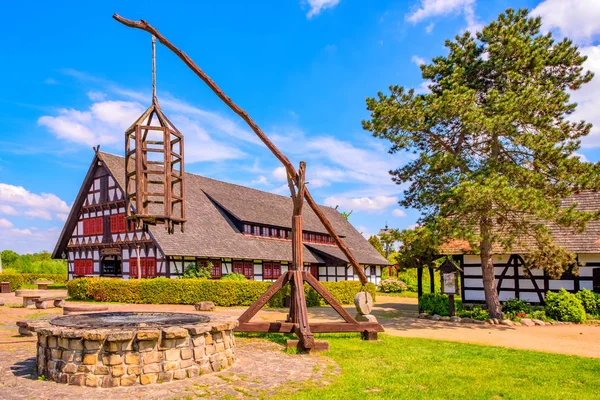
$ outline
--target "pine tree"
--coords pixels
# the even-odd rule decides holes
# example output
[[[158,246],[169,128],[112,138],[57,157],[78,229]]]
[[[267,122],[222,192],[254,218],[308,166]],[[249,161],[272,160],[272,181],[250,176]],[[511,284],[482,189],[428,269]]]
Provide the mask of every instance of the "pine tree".
[[[551,33],[540,34],[541,19],[529,17],[527,10],[508,9],[473,37],[468,31],[446,42],[447,55],[434,58],[431,63],[421,66],[423,78],[430,81],[430,93],[418,94],[399,85],[390,86],[390,93],[367,99],[367,107],[372,117],[362,125],[375,136],[391,142],[390,152],[409,151],[416,154],[416,158],[391,173],[397,184],[410,183],[400,204],[422,211],[422,222],[435,222],[446,238],[468,239],[473,250],[480,253],[486,303],[492,318],[502,315],[496,288],[492,258],[495,251],[509,251],[516,243],[525,244],[524,236],[533,237],[537,246],[530,256],[531,265],[543,266],[534,259],[558,259],[551,272],[558,275],[574,257],[556,246],[543,222],[553,222],[580,230],[597,214],[578,212],[574,207],[560,208],[561,200],[583,189],[598,188],[599,165],[582,162],[575,153],[580,147],[580,139],[590,133],[591,125],[583,121],[576,122],[568,119],[577,106],[570,101],[569,94],[591,80],[594,75],[581,67],[586,59],[568,38],[555,42]]]
[[[371,235],[368,240],[371,245],[384,257],[386,257],[386,254],[382,244],[378,237],[374,235]]]

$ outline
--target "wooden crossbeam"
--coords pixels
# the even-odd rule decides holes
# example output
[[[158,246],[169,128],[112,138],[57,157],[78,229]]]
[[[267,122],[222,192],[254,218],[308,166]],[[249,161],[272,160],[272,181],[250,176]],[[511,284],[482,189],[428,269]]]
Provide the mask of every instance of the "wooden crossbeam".
[[[313,276],[305,270],[303,276],[305,281],[316,290],[318,294],[322,296],[325,300],[346,322],[351,323],[357,323],[354,317],[351,316],[335,298],[334,296],[330,294],[324,286]]]
[[[266,292],[261,295],[258,300],[249,307],[237,320],[241,323],[246,323],[250,321],[250,320],[278,291],[282,289],[285,284],[289,281],[290,277],[290,272],[283,274],[268,288]]]
[[[384,332],[383,328],[379,323],[373,322],[358,322],[354,323],[338,322],[314,322],[309,324],[310,330],[313,333],[351,333],[356,332],[360,333],[365,332]],[[297,324],[286,322],[268,322],[249,322],[241,323],[234,330],[238,332],[259,333],[294,333]]]

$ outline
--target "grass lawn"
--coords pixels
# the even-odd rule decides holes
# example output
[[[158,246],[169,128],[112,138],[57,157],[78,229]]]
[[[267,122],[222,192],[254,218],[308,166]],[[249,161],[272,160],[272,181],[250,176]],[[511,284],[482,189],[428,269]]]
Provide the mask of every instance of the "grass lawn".
[[[502,348],[423,339],[394,337],[381,335],[381,342],[366,342],[353,335],[318,335],[319,339],[329,340],[331,350],[327,355],[336,361],[342,369],[342,375],[332,379],[333,383],[325,387],[310,387],[288,397],[295,399],[416,399],[542,399],[597,399],[600,394],[600,359],[595,359]]]

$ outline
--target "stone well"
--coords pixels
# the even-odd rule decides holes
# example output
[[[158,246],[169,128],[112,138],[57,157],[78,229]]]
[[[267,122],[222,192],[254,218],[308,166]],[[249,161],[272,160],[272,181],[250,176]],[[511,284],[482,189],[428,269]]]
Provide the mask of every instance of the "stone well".
[[[238,324],[237,320],[227,317],[179,313],[147,312],[108,312],[104,313],[82,314],[57,317],[53,319],[30,321],[27,328],[37,334],[37,374],[64,384],[95,387],[110,387],[157,383],[183,379],[222,370],[232,365],[235,360],[235,345],[233,330]]]

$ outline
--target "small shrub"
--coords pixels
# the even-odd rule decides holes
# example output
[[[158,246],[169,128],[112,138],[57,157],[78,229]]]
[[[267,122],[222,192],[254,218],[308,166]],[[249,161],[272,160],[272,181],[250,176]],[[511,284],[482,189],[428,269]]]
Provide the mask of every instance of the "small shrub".
[[[205,266],[200,263],[192,262],[187,265],[181,278],[186,279],[211,279],[211,273],[213,266],[213,262],[208,262]]]
[[[477,320],[485,321],[489,319],[489,315],[488,311],[479,307],[475,307],[471,310],[463,310],[459,311],[457,315],[462,318],[471,318]]]
[[[576,293],[577,297],[581,302],[587,314],[594,316],[600,314],[600,295],[591,291],[587,289],[584,289]]]
[[[54,283],[58,285],[65,284],[69,277],[65,274],[45,274],[13,273],[0,273],[0,282],[10,282],[11,290],[12,291],[19,289],[25,285],[30,284],[35,281],[42,280],[49,280],[54,281]]]
[[[512,299],[505,301],[502,305],[502,311],[507,314],[511,313],[518,314],[529,314],[532,312],[532,308],[531,304],[523,300],[517,299]]]
[[[423,294],[419,299],[419,308],[428,313],[432,315],[435,314],[443,316],[449,316],[449,297],[446,295],[438,293],[430,293],[428,294]],[[459,300],[455,299],[455,310],[460,310],[462,302]]]
[[[227,274],[222,277],[221,280],[229,280],[240,281],[244,281],[248,280],[243,274],[235,273],[229,273],[231,274]]]
[[[558,292],[549,292],[546,294],[545,301],[546,305],[545,307],[546,315],[559,321],[572,322],[584,322],[586,319],[586,312],[580,299],[575,295],[563,289]]]
[[[379,287],[381,292],[388,293],[400,293],[407,290],[407,284],[401,280],[390,278],[380,282]]]
[[[529,316],[533,319],[535,319],[543,321],[548,321],[551,319],[545,314],[547,313],[543,310],[534,310]]]

